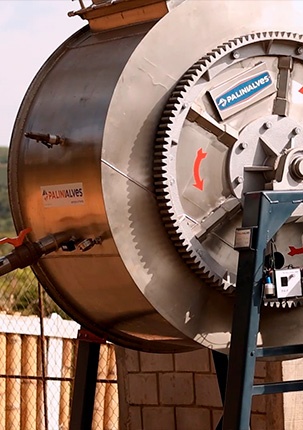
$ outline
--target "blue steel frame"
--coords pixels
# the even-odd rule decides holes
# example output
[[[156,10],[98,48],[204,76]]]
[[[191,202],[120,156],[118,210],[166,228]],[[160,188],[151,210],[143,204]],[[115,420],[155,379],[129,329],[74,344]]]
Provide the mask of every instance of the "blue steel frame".
[[[264,191],[245,194],[242,227],[252,230],[252,245],[239,251],[239,257],[237,277],[237,283],[232,330],[223,419],[223,430],[249,430],[252,395],[281,391],[297,391],[303,388],[303,381],[293,381],[291,388],[288,383],[272,384],[253,386],[256,356],[283,355],[292,350],[294,354],[302,350],[302,345],[287,347],[275,348],[271,351],[267,348],[257,348],[257,336],[259,328],[260,314],[260,308],[263,294],[262,287],[263,269],[266,246],[273,236],[279,230],[299,204],[303,201],[303,192],[291,191]]]

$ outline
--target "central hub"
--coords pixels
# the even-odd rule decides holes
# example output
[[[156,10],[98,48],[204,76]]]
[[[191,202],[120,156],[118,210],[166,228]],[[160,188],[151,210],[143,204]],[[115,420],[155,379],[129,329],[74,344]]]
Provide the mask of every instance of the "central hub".
[[[303,155],[300,155],[293,160],[290,166],[290,173],[292,174],[294,178],[299,180],[302,181],[303,179]]]
[[[250,123],[240,131],[238,140],[231,149],[228,168],[228,172],[231,189],[236,197],[240,199],[244,193],[251,191],[275,189],[281,190],[298,189],[303,188],[301,182],[303,178],[303,136],[300,125],[295,121],[288,117],[281,117],[276,115],[272,115],[267,117],[258,119]]]

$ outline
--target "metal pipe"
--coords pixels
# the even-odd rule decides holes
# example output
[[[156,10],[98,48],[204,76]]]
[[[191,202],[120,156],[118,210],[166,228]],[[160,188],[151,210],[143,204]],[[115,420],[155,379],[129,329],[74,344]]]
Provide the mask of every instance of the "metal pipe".
[[[61,232],[53,234],[48,235],[35,242],[26,242],[21,245],[17,247],[10,253],[0,259],[0,276],[8,273],[18,268],[24,268],[37,262],[42,256],[58,250],[61,246],[73,240],[73,238],[70,233],[64,232]]]

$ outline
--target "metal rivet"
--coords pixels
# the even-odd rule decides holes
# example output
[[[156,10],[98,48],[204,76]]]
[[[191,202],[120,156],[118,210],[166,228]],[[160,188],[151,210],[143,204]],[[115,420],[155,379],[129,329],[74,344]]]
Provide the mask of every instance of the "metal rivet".
[[[241,147],[239,148],[243,150],[246,149],[248,147],[248,143],[244,142],[241,142],[239,146]]]
[[[293,129],[293,133],[296,135],[300,134],[301,132],[301,128],[300,127],[296,127]]]
[[[266,121],[268,122],[264,123],[264,127],[267,129],[273,128],[272,127],[273,125],[271,121]]]
[[[299,55],[303,54],[303,46],[299,46],[296,50],[297,51],[295,51],[297,55]]]
[[[238,59],[240,57],[240,53],[237,51],[233,51],[231,54],[232,58],[234,59]]]
[[[238,176],[235,180],[236,184],[239,185],[243,183],[244,181],[244,180],[243,176]]]

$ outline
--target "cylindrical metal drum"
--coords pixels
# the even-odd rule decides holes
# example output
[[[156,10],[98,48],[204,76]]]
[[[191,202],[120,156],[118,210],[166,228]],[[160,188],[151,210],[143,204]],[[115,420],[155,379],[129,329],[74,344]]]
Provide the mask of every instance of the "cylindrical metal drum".
[[[76,249],[62,249],[41,258],[34,270],[42,284],[58,304],[72,317],[97,335],[106,336],[115,343],[142,350],[163,352],[182,351],[206,346],[222,351],[229,348],[237,256],[232,244],[235,228],[241,224],[241,208],[243,193],[262,188],[300,189],[303,142],[299,132],[303,110],[303,102],[300,98],[303,81],[301,25],[303,12],[299,2],[245,1],[201,1],[186,0],[159,21],[133,25],[107,31],[93,32],[87,26],[63,43],[44,65],[33,81],[23,101],[15,123],[9,155],[9,186],[12,211],[17,230],[32,227],[31,240],[67,230],[75,239]],[[302,342],[303,315],[300,296],[290,300],[274,300],[264,304],[259,343],[274,345]],[[276,245],[285,255],[288,245],[300,246],[301,216],[300,211],[276,237]],[[290,263],[300,266],[300,258],[296,255]],[[290,175],[282,176],[286,165],[290,166]]]

